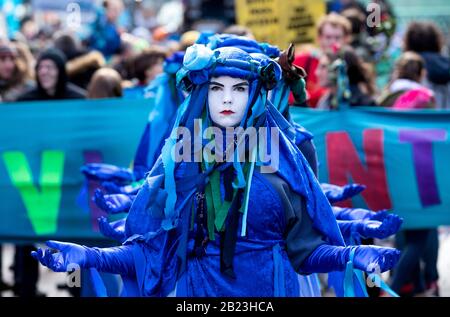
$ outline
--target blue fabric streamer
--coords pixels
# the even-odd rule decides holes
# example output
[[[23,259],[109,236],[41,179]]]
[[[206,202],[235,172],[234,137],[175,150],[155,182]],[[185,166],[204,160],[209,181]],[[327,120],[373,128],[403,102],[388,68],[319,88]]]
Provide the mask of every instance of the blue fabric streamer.
[[[85,179],[83,183],[83,185],[77,197],[76,202],[77,206],[78,206],[82,209],[84,213],[89,214],[90,210],[89,203],[89,180],[87,179]]]
[[[94,268],[88,268],[94,292],[96,297],[107,297],[107,293],[105,285],[98,271]]]
[[[274,267],[274,296],[277,297],[286,297],[285,286],[284,273],[284,269],[282,261],[281,249],[279,244],[277,244],[273,247]]]

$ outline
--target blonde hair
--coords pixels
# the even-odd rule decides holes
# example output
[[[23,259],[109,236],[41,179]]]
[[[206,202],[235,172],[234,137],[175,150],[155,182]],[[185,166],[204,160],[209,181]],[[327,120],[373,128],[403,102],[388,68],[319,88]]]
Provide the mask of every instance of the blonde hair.
[[[318,31],[318,33],[319,37],[322,33],[325,26],[325,25],[329,24],[334,27],[339,27],[343,29],[344,33],[346,36],[351,35],[352,28],[351,24],[349,20],[343,16],[335,13],[331,13],[329,14],[324,16],[319,20],[317,25]]]
[[[121,85],[122,79],[118,72],[113,69],[109,68],[101,68],[95,72],[88,86],[88,93],[87,95],[88,99],[96,99],[107,98],[122,97],[122,87]]]
[[[20,70],[24,75],[24,80],[34,80],[35,76],[34,70],[35,68],[35,64],[36,62],[28,46],[28,45],[22,42],[14,42],[15,46],[17,50],[17,59],[18,67]]]

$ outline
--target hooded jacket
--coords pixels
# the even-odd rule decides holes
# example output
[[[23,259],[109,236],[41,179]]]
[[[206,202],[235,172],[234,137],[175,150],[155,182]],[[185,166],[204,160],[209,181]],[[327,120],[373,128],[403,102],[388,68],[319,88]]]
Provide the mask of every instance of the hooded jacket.
[[[436,104],[438,108],[450,108],[450,59],[438,53],[434,52],[424,52],[420,53],[425,62],[427,73],[427,80],[425,84],[429,88],[434,92],[436,100]]]
[[[85,91],[82,89],[68,82],[68,79],[66,69],[66,59],[63,53],[56,49],[50,49],[41,54],[36,64],[36,73],[37,75],[37,70],[41,62],[45,60],[50,60],[54,62],[58,70],[58,77],[55,95],[49,95],[40,83],[38,75],[36,77],[36,87],[19,97],[18,101],[48,100],[75,99],[85,99]]]

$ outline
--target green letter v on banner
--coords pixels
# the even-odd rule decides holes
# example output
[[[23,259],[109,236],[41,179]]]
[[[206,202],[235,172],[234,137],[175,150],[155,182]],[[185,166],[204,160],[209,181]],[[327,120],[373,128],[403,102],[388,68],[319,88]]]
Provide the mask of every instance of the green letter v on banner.
[[[20,152],[4,152],[3,157],[8,173],[14,185],[19,191],[27,211],[28,216],[35,232],[38,235],[52,234],[56,232],[59,208],[61,197],[62,182],[64,167],[64,153],[60,151],[44,151],[42,155],[41,168],[39,182],[35,185],[33,182],[33,178],[31,170],[24,153]]]

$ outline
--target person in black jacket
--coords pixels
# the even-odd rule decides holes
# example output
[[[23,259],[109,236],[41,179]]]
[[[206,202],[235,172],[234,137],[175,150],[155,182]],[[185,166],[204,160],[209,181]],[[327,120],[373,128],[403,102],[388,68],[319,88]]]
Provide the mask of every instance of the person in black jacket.
[[[437,108],[450,108],[450,59],[446,56],[442,55],[443,46],[444,44],[442,31],[433,23],[427,22],[412,22],[408,27],[404,39],[405,50],[416,52],[421,55],[425,62],[425,66],[427,73],[427,79],[424,83],[429,89],[433,90],[435,95]]]
[[[85,91],[82,89],[68,82],[66,70],[66,58],[60,50],[56,49],[49,49],[41,54],[36,64],[36,87],[18,97],[18,101],[52,100],[71,99],[85,99]]]

